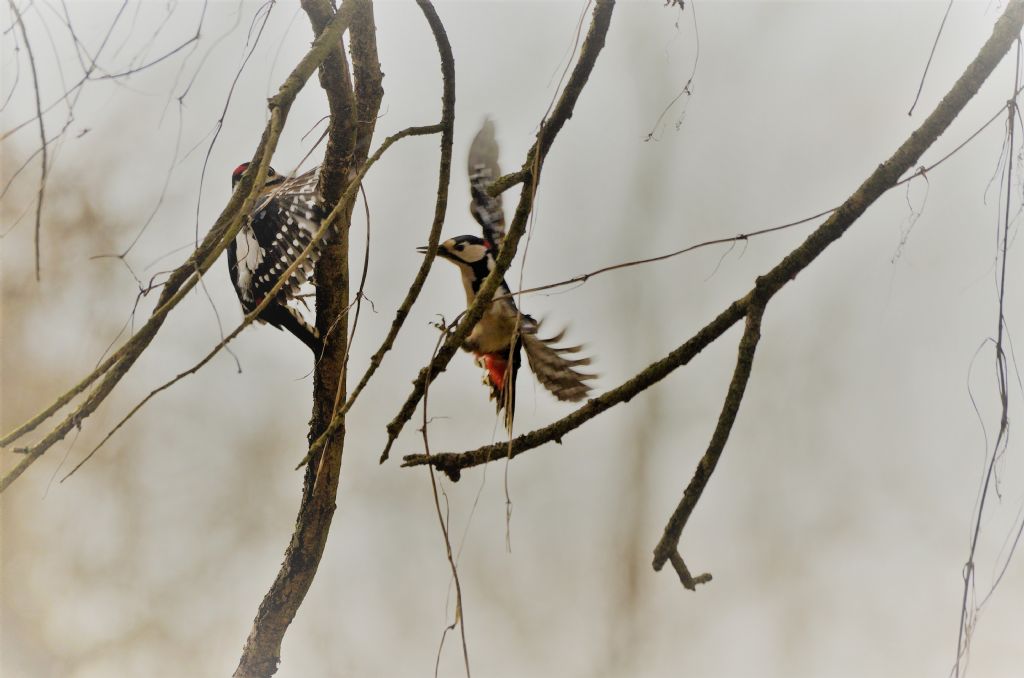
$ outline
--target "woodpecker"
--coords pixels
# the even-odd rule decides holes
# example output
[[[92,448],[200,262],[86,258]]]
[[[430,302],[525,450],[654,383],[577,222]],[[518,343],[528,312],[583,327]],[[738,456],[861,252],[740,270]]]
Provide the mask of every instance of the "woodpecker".
[[[489,387],[499,413],[505,408],[505,425],[510,431],[514,414],[516,377],[521,363],[521,351],[525,349],[528,361],[539,382],[559,400],[576,402],[585,398],[591,390],[586,382],[595,377],[576,368],[590,364],[590,358],[571,358],[582,346],[556,347],[565,331],[546,339],[538,337],[540,322],[518,310],[508,286],[503,280],[484,314],[461,348],[472,353],[484,370],[484,383]],[[471,195],[470,212],[483,230],[483,237],[462,234],[440,244],[437,255],[459,267],[468,305],[471,305],[483,282],[495,266],[495,257],[505,236],[505,216],[500,196],[490,196],[486,190],[500,174],[494,124],[488,118],[472,142],[468,159],[468,171]]]
[[[229,275],[244,312],[248,314],[259,305],[283,273],[309,244],[326,216],[317,185],[318,167],[296,177],[287,178],[268,167],[267,179],[234,242],[227,247]],[[309,347],[318,358],[321,353],[322,343],[317,330],[306,321],[298,310],[289,304],[303,283],[311,277],[320,250],[315,246],[311,253],[295,270],[273,300],[259,315],[256,320],[289,331]],[[232,175],[232,189],[236,186],[250,164],[244,163],[235,168]]]

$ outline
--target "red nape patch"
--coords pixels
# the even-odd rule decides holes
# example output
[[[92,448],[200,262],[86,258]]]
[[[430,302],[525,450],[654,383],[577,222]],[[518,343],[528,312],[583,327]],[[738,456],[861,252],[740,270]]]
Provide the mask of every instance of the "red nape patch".
[[[235,168],[232,175],[237,177],[242,175],[248,167],[250,163],[246,162],[241,164]]]
[[[491,383],[500,391],[504,391],[504,385],[508,364],[507,360],[499,354],[485,354],[481,357],[488,372]]]

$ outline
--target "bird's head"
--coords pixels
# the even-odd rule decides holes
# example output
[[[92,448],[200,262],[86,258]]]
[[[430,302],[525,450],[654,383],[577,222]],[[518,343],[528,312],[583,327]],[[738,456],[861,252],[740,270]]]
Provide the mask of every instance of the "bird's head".
[[[232,188],[234,188],[241,179],[243,175],[251,163],[245,162],[235,168],[232,174]],[[275,183],[275,180],[279,179],[279,176],[273,168],[268,166],[267,173],[267,185]]]
[[[470,235],[462,235],[447,240],[439,245],[437,255],[457,265],[471,269],[479,267],[482,262],[493,261],[493,253],[487,241],[479,237]],[[427,247],[421,247],[417,250],[422,253],[426,253]]]

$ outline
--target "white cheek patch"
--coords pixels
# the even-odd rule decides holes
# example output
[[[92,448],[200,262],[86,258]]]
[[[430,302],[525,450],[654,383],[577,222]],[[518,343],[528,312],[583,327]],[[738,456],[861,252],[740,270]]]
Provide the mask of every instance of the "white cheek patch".
[[[481,245],[471,244],[465,246],[460,250],[455,250],[453,253],[458,259],[469,264],[472,264],[479,261],[487,256],[487,248]]]

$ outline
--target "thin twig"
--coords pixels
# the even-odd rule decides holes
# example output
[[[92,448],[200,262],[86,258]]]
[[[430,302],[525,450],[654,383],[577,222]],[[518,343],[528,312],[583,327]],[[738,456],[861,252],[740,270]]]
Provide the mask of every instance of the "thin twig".
[[[697,584],[711,580],[709,573],[692,578],[678,550],[678,544],[683,528],[702,494],[721,456],[729,437],[741,404],[749,378],[760,333],[761,322],[767,301],[755,295],[748,304],[745,330],[739,343],[737,360],[732,379],[714,433],[693,477],[687,486],[679,503],[666,525],[663,535],[654,551],[653,567],[657,571],[661,570],[666,561],[670,559],[684,587],[693,591]]]
[[[459,626],[466,677],[470,678],[470,668],[465,630],[465,621],[462,592],[457,566],[452,550],[448,526],[441,508],[435,469],[428,466],[435,509],[442,535],[456,593],[456,601],[455,624]],[[425,455],[429,457],[430,453],[428,433],[428,406],[429,384],[423,394],[423,412],[421,433],[424,445]],[[434,348],[434,354],[438,350],[445,335],[441,332]],[[440,659],[439,649],[438,666]]]
[[[936,50],[951,9],[953,4],[953,0],[949,0],[938,29],[925,66],[921,78],[916,94],[907,115],[911,116],[919,100]]]
[[[976,569],[975,558],[986,502],[996,471],[996,464],[1000,456],[1000,448],[1005,445],[1009,432],[1009,390],[1007,361],[1004,348],[1005,326],[1004,302],[1005,298],[1009,235],[1011,220],[1011,206],[1014,187],[1013,176],[1014,170],[1015,120],[1017,108],[1015,99],[1020,88],[1021,52],[1021,39],[1017,37],[1017,57],[1015,66],[1014,97],[1007,103],[1007,155],[1005,174],[1005,199],[1001,248],[997,248],[997,253],[1001,258],[998,285],[998,300],[997,333],[995,344],[996,376],[1000,406],[1000,418],[998,431],[993,445],[979,499],[971,536],[968,558],[963,569],[964,585],[960,613],[957,648],[954,670],[956,678],[961,677],[961,660],[969,646],[973,624],[974,611],[968,609],[969,592],[973,589]]]
[[[28,58],[32,76],[35,99],[36,114],[35,118],[38,123],[41,146],[41,173],[38,190],[36,206],[34,238],[35,258],[35,277],[38,282],[41,276],[40,265],[40,243],[41,221],[46,182],[48,173],[48,159],[47,142],[41,101],[40,86],[33,51],[22,16],[14,0],[8,0],[22,36]]]
[[[688,79],[676,96],[666,106],[656,120],[644,140],[649,141],[655,138],[658,128],[662,121],[669,112],[682,97],[691,95],[693,82],[695,78],[700,58],[700,40],[694,5],[691,1],[690,7],[695,43],[695,51],[693,65]],[[672,5],[678,7],[681,13],[685,10],[684,4],[681,0],[677,3],[666,3],[666,6]],[[681,122],[683,117],[679,117],[677,127]],[[678,32],[678,18],[675,25]]]

